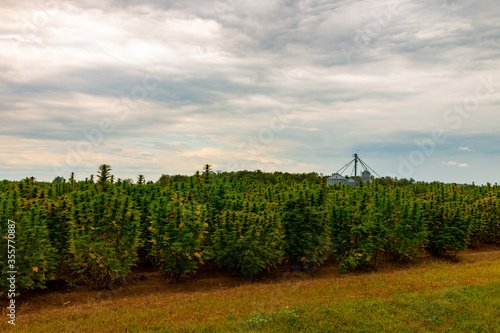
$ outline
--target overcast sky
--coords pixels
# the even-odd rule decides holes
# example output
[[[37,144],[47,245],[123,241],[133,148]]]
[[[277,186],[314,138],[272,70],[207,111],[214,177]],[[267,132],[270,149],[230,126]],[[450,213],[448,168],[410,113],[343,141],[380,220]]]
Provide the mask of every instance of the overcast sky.
[[[28,176],[50,181],[58,175],[67,178],[72,170],[79,180],[96,173],[99,164],[110,164],[116,177],[129,179],[145,173],[147,180],[157,180],[161,174],[192,174],[208,163],[216,170],[248,170],[335,173],[356,153],[380,175],[428,181],[492,183],[500,181],[500,7],[497,0],[353,1],[291,0],[206,1],[113,1],[105,0],[20,2],[16,0],[2,0],[0,16],[0,179],[18,180]]]

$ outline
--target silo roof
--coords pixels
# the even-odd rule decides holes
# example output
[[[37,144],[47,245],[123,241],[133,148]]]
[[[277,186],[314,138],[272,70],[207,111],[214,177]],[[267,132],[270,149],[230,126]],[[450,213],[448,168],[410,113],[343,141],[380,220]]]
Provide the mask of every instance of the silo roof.
[[[333,176],[328,177],[328,179],[346,179],[345,177],[341,176],[342,175],[336,173],[336,174],[331,175]]]

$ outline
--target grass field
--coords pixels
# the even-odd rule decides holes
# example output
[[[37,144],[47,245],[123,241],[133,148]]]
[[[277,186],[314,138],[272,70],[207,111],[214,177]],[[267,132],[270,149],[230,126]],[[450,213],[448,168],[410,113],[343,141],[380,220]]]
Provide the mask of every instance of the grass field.
[[[297,275],[269,282],[245,282],[229,287],[178,289],[162,289],[138,296],[122,296],[98,300],[92,299],[63,306],[33,309],[17,316],[16,328],[8,327],[6,315],[0,324],[0,330],[10,330],[22,332],[295,332],[350,332],[355,331],[386,332],[500,332],[500,250],[491,248],[486,251],[467,251],[459,255],[460,261],[456,263],[427,258],[406,267],[388,267],[375,272],[343,275],[335,274],[335,267],[326,267],[311,276]]]

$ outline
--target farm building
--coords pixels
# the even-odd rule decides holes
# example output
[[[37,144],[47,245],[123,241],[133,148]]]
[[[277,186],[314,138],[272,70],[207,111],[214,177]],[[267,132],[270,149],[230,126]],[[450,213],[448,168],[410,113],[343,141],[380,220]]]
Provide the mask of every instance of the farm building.
[[[346,178],[341,175],[337,173],[336,173],[331,176],[327,178],[327,185],[344,184],[354,186],[356,186],[358,182],[351,178]],[[363,172],[361,177],[364,183],[367,183],[371,181],[371,173],[365,170]]]
[[[337,173],[336,173],[331,176],[327,178],[327,185],[344,184],[354,186],[358,185],[357,184],[357,183],[354,179],[348,178],[346,178],[341,175]]]
[[[331,176],[327,178],[327,185],[343,184],[353,186],[358,186],[357,177],[357,164],[360,163],[364,170],[361,174],[361,178],[364,183],[368,183],[371,182],[371,174],[368,170],[369,166],[361,160],[358,156],[358,154],[354,154],[354,159],[347,164],[342,168]],[[344,177],[340,174],[341,170],[344,171],[354,163],[354,178],[348,178]],[[374,170],[370,168],[370,170]]]

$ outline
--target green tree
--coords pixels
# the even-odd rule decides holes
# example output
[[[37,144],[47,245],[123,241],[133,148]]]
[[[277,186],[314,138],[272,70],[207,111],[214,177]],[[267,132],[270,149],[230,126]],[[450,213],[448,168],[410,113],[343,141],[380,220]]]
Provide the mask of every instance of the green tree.
[[[55,183],[62,183],[66,180],[62,177],[58,176],[57,177],[56,176],[52,182]]]
[[[329,249],[328,225],[325,216],[311,207],[308,199],[300,198],[291,199],[286,202],[283,208],[282,221],[284,232],[285,252],[289,263],[297,267],[304,269],[310,269],[320,264],[326,259]]]
[[[468,223],[469,219],[464,219],[460,212],[457,208],[450,205],[438,204],[432,200],[427,210],[428,214],[428,225],[429,239],[427,249],[432,256],[439,257],[455,257],[457,253],[467,248],[470,235],[470,226]]]
[[[158,179],[157,183],[162,187],[165,187],[169,185],[171,177],[168,175],[164,175],[164,174]]]
[[[45,288],[46,282],[54,278],[56,271],[56,259],[55,250],[51,243],[47,227],[44,222],[46,218],[44,211],[37,205],[33,205],[20,214],[10,215],[17,210],[13,207],[4,206],[6,203],[0,203],[2,210],[10,216],[14,218],[13,222],[7,225],[7,221],[2,220],[2,234],[7,235],[4,237],[14,241],[13,246],[15,246],[15,256],[7,251],[7,242],[4,242],[6,250],[1,264],[3,276],[7,276],[6,271],[18,271],[16,285],[20,291],[38,288]],[[6,278],[1,280],[0,284],[3,288],[7,282]],[[15,259],[12,263],[15,267],[7,266],[10,262],[6,260]],[[11,233],[14,236],[6,236]],[[5,291],[4,287],[0,293]],[[7,232],[8,228],[11,232]]]
[[[171,202],[164,206],[159,202],[155,202],[152,207],[151,226],[151,247],[150,254],[157,266],[162,270],[164,274],[175,282],[197,271],[199,265],[203,263],[202,250],[204,236],[204,232],[207,226],[200,218],[202,207],[194,207],[188,204],[182,204],[178,202]]]
[[[140,232],[139,215],[135,209],[129,197],[125,195],[118,197],[103,193],[94,196],[88,192],[86,196],[81,196],[79,201],[73,209],[72,218],[70,226],[69,251],[69,261],[73,274],[73,281],[96,287],[101,287],[113,280],[124,276],[129,273],[137,258],[137,250],[140,241],[139,236]]]
[[[98,173],[98,184],[103,188],[101,189],[106,189],[111,178],[111,166],[106,164],[102,164],[99,168]],[[91,178],[92,180],[92,175]]]
[[[281,262],[284,254],[282,247],[282,234],[278,217],[274,214],[265,214],[261,216],[255,213],[242,211],[243,212],[226,211],[220,216],[221,222],[213,236],[213,245],[210,251],[210,255],[218,265],[238,271],[245,276],[252,277],[267,269],[273,267]]]

